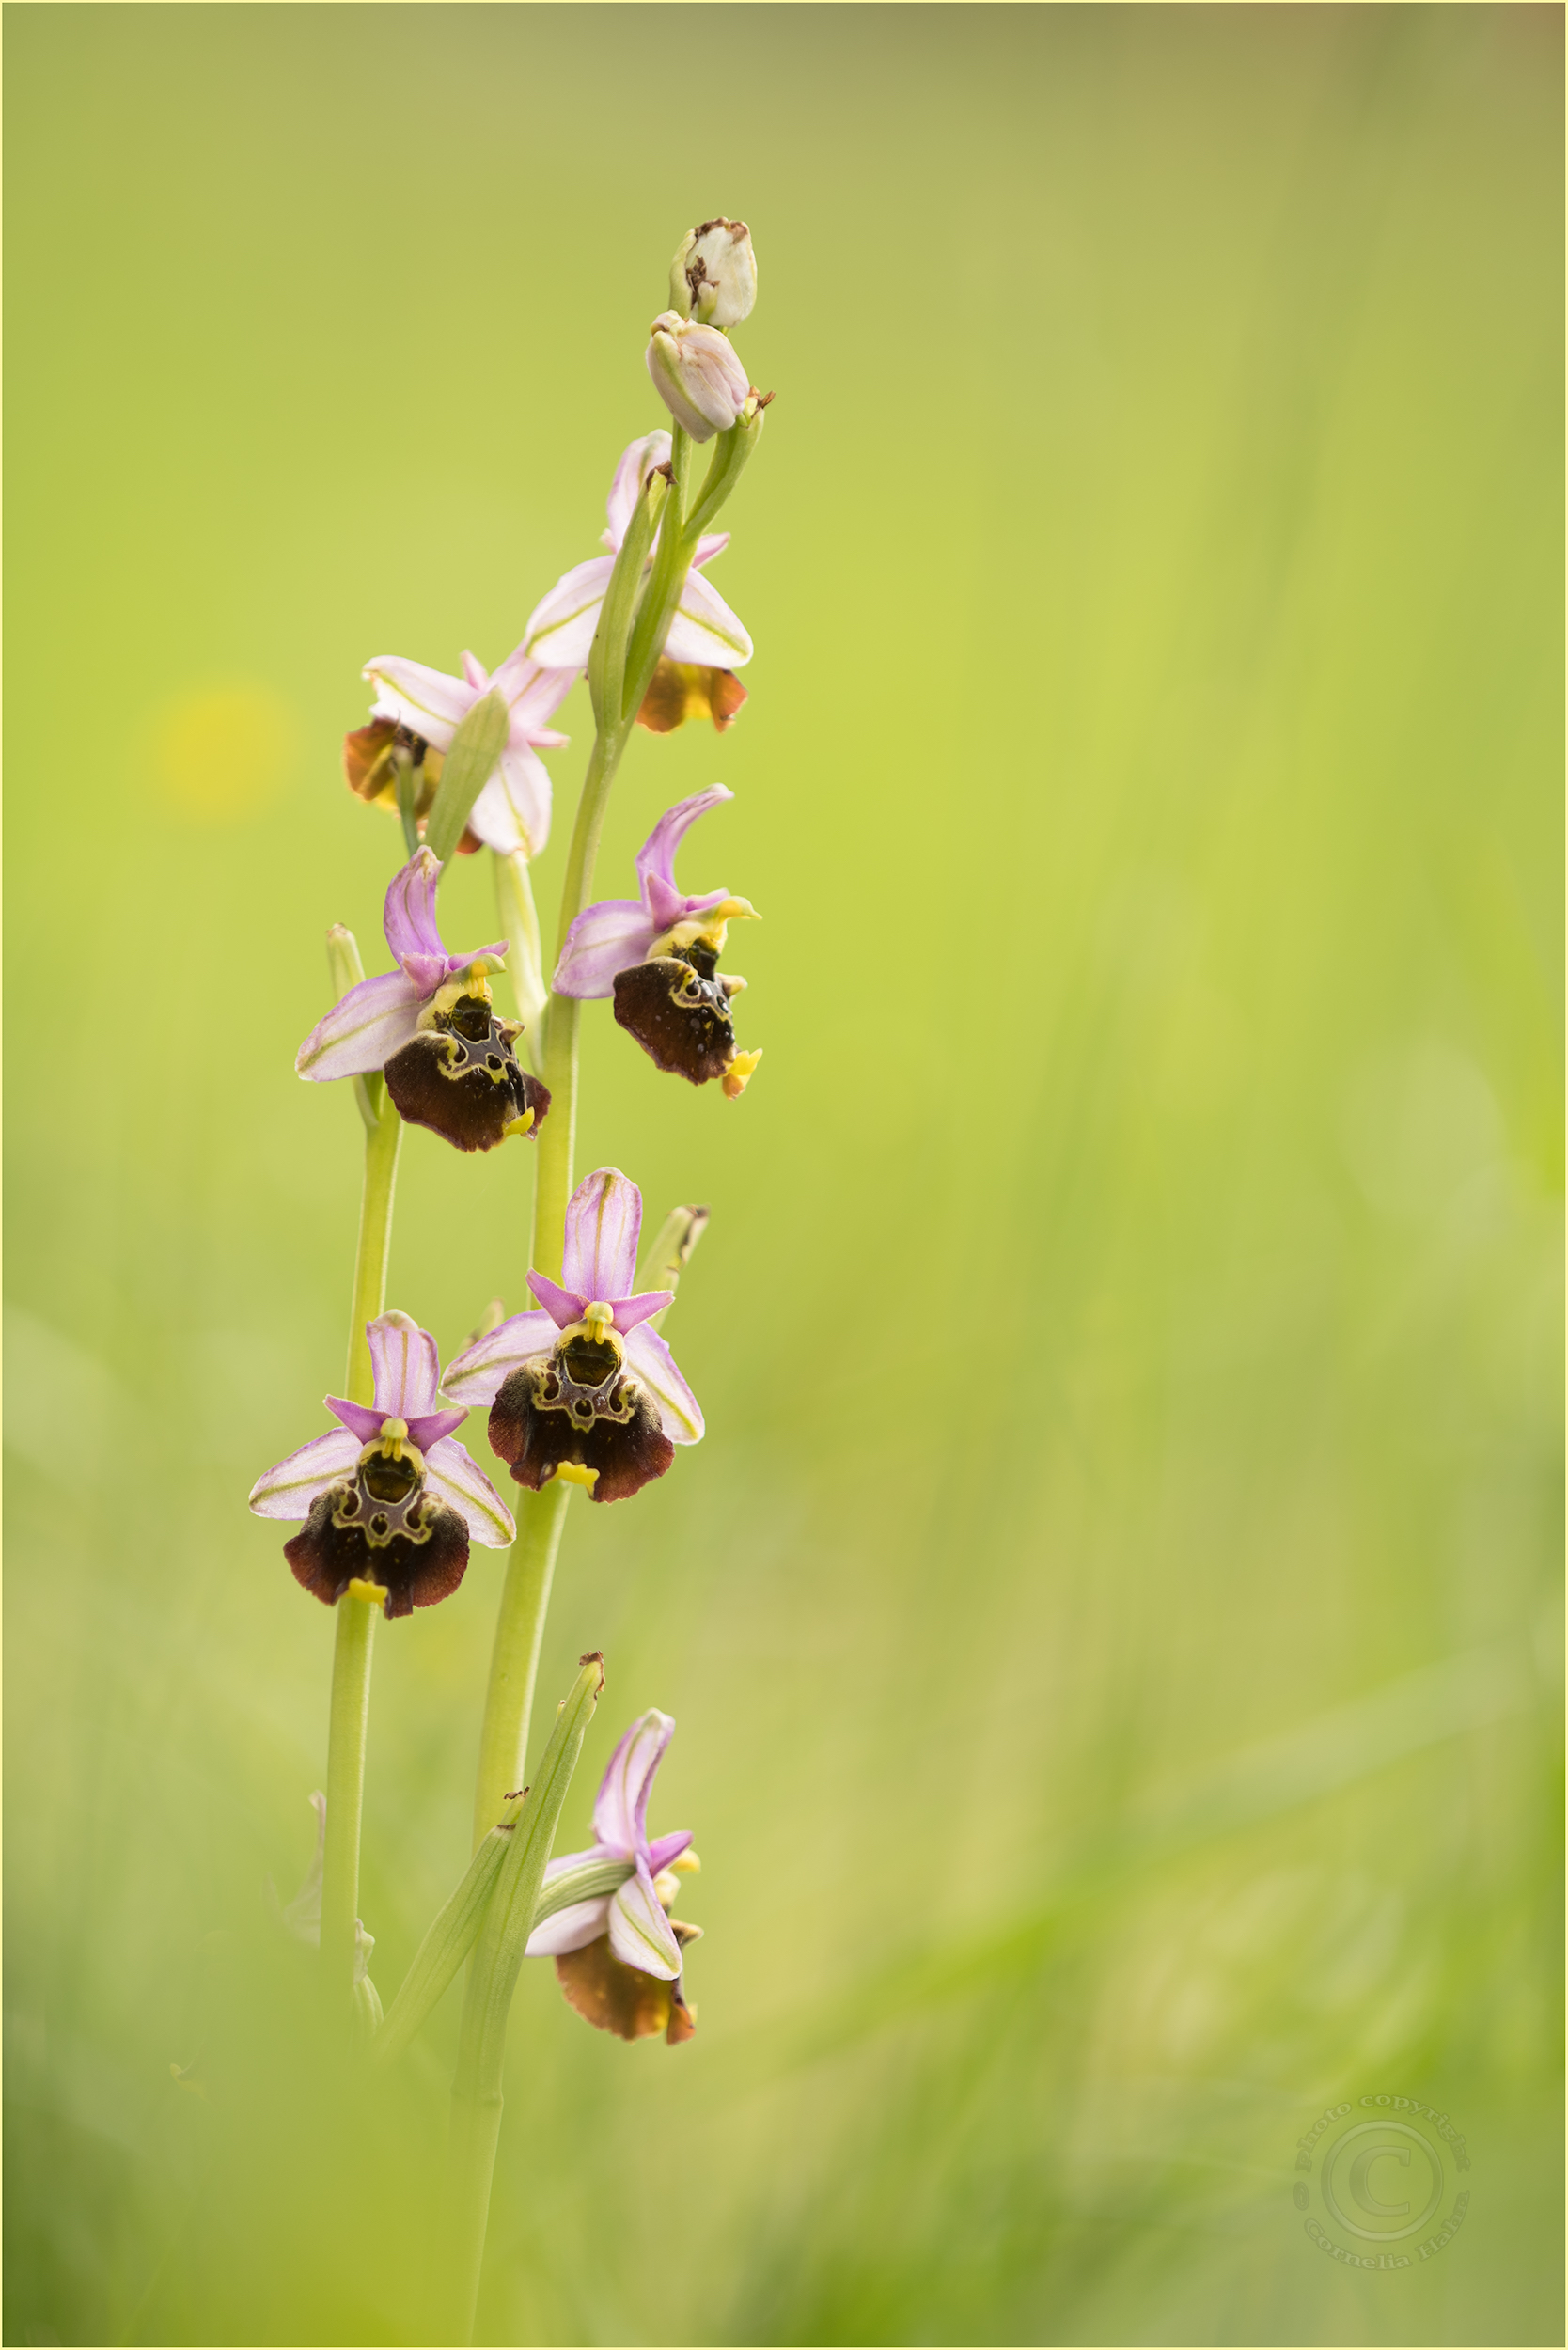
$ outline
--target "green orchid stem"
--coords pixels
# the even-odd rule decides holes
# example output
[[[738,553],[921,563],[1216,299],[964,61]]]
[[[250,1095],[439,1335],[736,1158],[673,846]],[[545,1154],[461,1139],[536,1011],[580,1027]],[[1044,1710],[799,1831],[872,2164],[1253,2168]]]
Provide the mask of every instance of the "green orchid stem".
[[[506,1799],[523,1786],[533,1699],[544,1622],[571,1487],[555,1480],[538,1495],[527,1491],[519,1496],[518,1536],[510,1557],[499,1611],[482,1727],[474,1820],[475,1850],[506,1810]]]
[[[551,1107],[539,1131],[532,1266],[557,1279],[562,1270],[565,1215],[573,1183],[580,1003],[552,992],[548,1010],[543,1081],[551,1091]],[[627,723],[596,735],[579,802],[563,889],[557,944],[557,956],[571,925],[589,901],[596,858],[611,788],[632,728]]]
[[[326,1826],[322,1877],[321,1944],[324,1981],[333,1992],[352,1996],[355,1965],[360,1839],[374,1628],[381,1602],[359,1596],[352,1588],[337,1604],[329,1726]],[[366,1144],[364,1183],[353,1289],[347,1387],[349,1400],[368,1405],[373,1401],[374,1372],[364,1325],[384,1311],[396,1174],[401,1134],[401,1118],[384,1090]]]
[[[454,2341],[466,2343],[472,2337],[502,2108],[505,2047],[510,2004],[532,1925],[559,1814],[604,1679],[601,1657],[585,1658],[576,1684],[560,1705],[528,1802],[523,1806],[502,1856],[469,1970],[452,2096],[448,2164],[448,2186],[456,2302]]]
[[[400,1117],[389,1096],[384,1094],[378,1107],[377,1122],[367,1137],[365,1170],[353,1289],[346,1389],[348,1400],[368,1405],[373,1402],[375,1377],[365,1325],[384,1309],[395,1184],[402,1127]]]
[[[352,1589],[338,1601],[331,1694],[327,1773],[327,1810],[322,1877],[321,1947],[324,1981],[333,1995],[352,1996],[354,1976],[361,1825],[374,1632],[381,1603],[356,1595]]]

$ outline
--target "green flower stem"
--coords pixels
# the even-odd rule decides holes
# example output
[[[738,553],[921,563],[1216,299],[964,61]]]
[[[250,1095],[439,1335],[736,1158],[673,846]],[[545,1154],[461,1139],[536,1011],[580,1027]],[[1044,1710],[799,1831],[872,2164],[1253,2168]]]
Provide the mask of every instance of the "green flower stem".
[[[510,1553],[497,1622],[483,1718],[474,1820],[474,1841],[476,1850],[506,1810],[506,1798],[523,1785],[532,1703],[544,1621],[571,1487],[555,1480],[541,1493],[520,1492],[518,1538]]]
[[[510,2004],[565,1795],[604,1683],[603,1660],[588,1657],[570,1696],[562,1702],[530,1796],[503,1853],[468,1977],[457,2068],[453,2086],[448,2172],[456,2304],[454,2340],[466,2343],[472,2337],[502,2106],[505,2044]]]
[[[384,2064],[400,2054],[448,1988],[478,1938],[509,1841],[522,1808],[519,1801],[485,1835],[463,1879],[427,1933],[374,2041],[375,2061]],[[540,1892],[533,1917],[534,1928],[563,1908],[615,1891],[634,1872],[634,1863],[612,1858],[584,1861],[563,1872]]]
[[[381,1603],[360,1596],[351,1588],[337,1604],[329,1724],[326,1825],[322,1877],[321,1944],[324,1978],[331,1989],[352,1995],[355,1964],[360,1838],[374,1627]],[[351,1402],[372,1402],[375,1378],[364,1324],[384,1310],[395,1183],[402,1120],[389,1097],[383,1093],[375,1124],[367,1135],[364,1183],[353,1289],[347,1388]]]
[[[373,1402],[374,1373],[365,1325],[384,1309],[395,1184],[401,1133],[401,1119],[389,1096],[383,1095],[374,1130],[368,1134],[361,1211],[353,1298],[346,1390],[348,1400],[368,1405]]]
[[[361,1824],[374,1631],[381,1603],[356,1595],[352,1587],[337,1603],[330,1708],[327,1773],[327,1807],[321,1919],[321,1951],[325,1981],[333,1993],[352,1994],[354,1975]]]
[[[565,1216],[573,1181],[580,1005],[576,999],[551,994],[543,1078],[552,1094],[551,1108],[541,1127],[537,1148],[533,1268],[558,1279],[562,1267]],[[557,954],[572,924],[588,902],[610,791],[631,730],[629,723],[600,732],[595,739],[579,802],[563,887]]]

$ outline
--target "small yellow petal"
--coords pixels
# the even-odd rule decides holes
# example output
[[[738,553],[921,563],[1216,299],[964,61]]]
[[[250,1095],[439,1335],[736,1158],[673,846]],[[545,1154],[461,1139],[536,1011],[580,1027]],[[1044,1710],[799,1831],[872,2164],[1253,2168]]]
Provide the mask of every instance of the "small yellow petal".
[[[761,1049],[735,1054],[726,1070],[722,1081],[722,1089],[729,1100],[738,1100],[754,1073],[762,1056]]]
[[[347,1595],[381,1606],[384,1609],[388,1594],[385,1588],[378,1584],[358,1578],[352,1578],[347,1586]]]

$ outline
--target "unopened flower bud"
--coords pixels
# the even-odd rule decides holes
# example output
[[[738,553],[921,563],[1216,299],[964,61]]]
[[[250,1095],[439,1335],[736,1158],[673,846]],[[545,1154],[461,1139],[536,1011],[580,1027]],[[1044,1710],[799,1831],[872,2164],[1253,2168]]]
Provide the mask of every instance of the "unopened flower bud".
[[[700,225],[686,234],[671,264],[671,303],[679,315],[726,330],[745,320],[754,306],[757,293],[757,263],[746,224],[719,217]]]
[[[713,327],[684,320],[673,309],[655,318],[646,356],[649,372],[667,408],[694,440],[701,444],[734,425],[747,403],[750,388],[745,368],[724,334]]]

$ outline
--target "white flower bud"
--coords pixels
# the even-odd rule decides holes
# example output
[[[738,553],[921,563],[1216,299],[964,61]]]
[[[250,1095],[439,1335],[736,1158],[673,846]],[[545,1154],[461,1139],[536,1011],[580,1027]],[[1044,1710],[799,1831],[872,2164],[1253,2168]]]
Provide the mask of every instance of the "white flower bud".
[[[718,217],[688,232],[671,264],[671,303],[680,315],[726,330],[745,320],[754,306],[757,293],[757,263],[746,224]]]
[[[750,388],[746,370],[724,334],[713,327],[687,321],[671,309],[655,318],[646,356],[650,374],[667,408],[696,442],[701,443],[734,425],[747,403]]]

